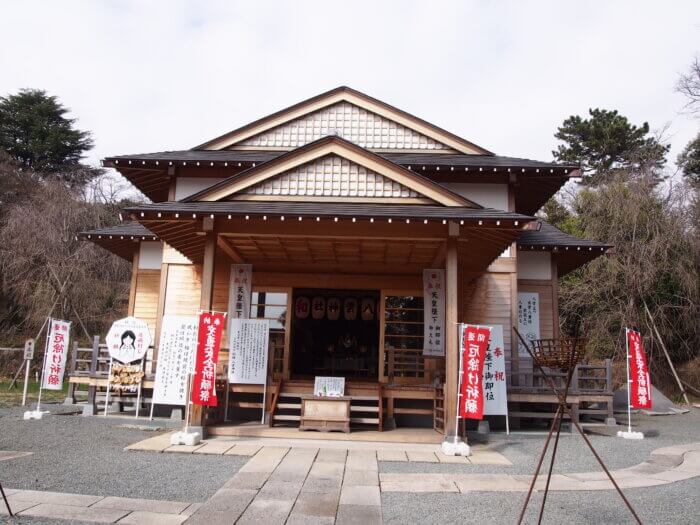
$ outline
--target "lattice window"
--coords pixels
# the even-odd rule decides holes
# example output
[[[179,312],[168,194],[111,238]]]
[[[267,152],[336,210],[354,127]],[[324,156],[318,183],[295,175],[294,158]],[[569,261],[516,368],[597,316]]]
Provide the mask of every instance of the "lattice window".
[[[423,337],[424,329],[423,316],[424,308],[423,297],[387,295],[385,299],[385,332],[384,339],[385,361],[385,374],[391,381],[403,378],[424,379]]]

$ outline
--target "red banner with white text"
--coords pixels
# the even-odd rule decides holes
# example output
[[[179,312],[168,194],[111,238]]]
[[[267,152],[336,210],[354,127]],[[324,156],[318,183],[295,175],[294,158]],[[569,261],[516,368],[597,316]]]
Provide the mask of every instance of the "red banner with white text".
[[[652,396],[650,378],[641,335],[638,331],[627,329],[627,341],[629,357],[630,389],[630,403],[633,408],[644,409],[652,409]]]
[[[482,380],[484,364],[490,336],[490,328],[471,325],[465,325],[461,339],[461,350],[462,368],[459,410],[459,417],[479,420],[483,419],[484,405],[484,396]]]
[[[217,406],[216,385],[216,369],[222,333],[225,323],[225,313],[204,312],[199,315],[198,341],[194,375],[193,379],[191,399],[194,404],[205,406]]]

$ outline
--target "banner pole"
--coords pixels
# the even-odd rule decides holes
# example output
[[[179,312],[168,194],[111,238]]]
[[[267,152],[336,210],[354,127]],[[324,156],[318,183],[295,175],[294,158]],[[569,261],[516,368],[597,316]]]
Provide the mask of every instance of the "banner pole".
[[[29,375],[30,371],[31,364],[31,360],[25,359],[25,376],[23,388],[23,391],[22,406],[26,406],[26,401],[28,390]]]
[[[189,431],[189,420],[191,400],[192,377],[193,373],[189,373],[188,376],[186,395],[185,425],[184,432],[186,435]]]
[[[267,378],[267,374],[263,390],[262,412],[261,420],[261,424],[265,424],[265,418],[266,398]]]
[[[110,392],[110,387],[111,375],[113,363],[113,359],[114,358],[110,357],[109,368],[108,367],[107,389],[105,401],[105,406],[104,410],[103,417],[106,417],[107,415],[108,408],[109,404]]]
[[[463,335],[463,327],[464,325],[460,323],[458,326],[458,360],[459,358],[458,386],[457,397],[456,395],[457,402],[455,436],[455,441],[458,441],[459,433],[459,415],[462,379],[463,369],[463,353],[462,349]]]
[[[630,368],[629,338],[629,328],[625,328],[625,333],[626,359],[626,366],[627,388],[627,397],[628,427],[628,432],[631,433],[631,391]]]
[[[48,326],[47,330],[45,348],[42,365],[42,371],[40,379],[37,406],[37,412],[40,412],[40,406],[42,395],[44,374],[45,374],[46,357],[48,350],[49,344],[49,340],[51,320],[50,318],[47,318]]]
[[[137,400],[135,414],[135,419],[138,419],[140,410],[140,403],[142,391],[142,389],[143,377],[142,379],[139,383],[138,387]],[[140,363],[139,369],[143,369],[144,367],[144,361],[146,360],[142,360]],[[144,376],[145,378],[145,373]]]

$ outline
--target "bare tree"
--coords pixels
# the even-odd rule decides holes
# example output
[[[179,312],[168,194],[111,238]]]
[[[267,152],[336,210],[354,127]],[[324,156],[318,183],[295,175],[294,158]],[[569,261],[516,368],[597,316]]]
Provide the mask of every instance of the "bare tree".
[[[676,91],[686,97],[687,101],[685,108],[688,113],[695,115],[700,115],[700,56],[696,56],[693,61],[687,73],[680,75],[676,85]]]

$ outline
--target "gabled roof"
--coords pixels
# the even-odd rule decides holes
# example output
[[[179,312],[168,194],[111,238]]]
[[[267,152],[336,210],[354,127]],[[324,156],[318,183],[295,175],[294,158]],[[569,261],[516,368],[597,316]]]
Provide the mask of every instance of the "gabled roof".
[[[425,136],[458,152],[466,154],[485,155],[493,155],[489,151],[475,144],[415,116],[351,88],[345,86],[341,86],[296,104],[272,114],[197,146],[193,150],[220,150],[230,148],[246,140],[277,127],[314,112],[342,102],[351,104]]]
[[[185,202],[203,201],[210,202],[226,199],[257,184],[315,160],[332,154],[348,160],[394,181],[439,204],[446,206],[462,206],[480,209],[481,206],[420,175],[339,137],[327,136],[279,156],[268,162],[241,172],[185,199]]]

